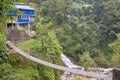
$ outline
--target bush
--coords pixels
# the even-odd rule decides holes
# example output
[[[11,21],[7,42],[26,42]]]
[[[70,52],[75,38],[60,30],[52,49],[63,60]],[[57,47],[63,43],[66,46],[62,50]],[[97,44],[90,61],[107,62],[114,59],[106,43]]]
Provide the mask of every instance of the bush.
[[[112,59],[111,63],[112,61],[112,65],[114,65],[116,67],[120,67],[120,54],[116,53],[118,54],[113,54]]]
[[[109,63],[105,56],[105,55],[102,54],[104,53],[99,53],[98,56],[95,57],[95,59],[96,63],[100,66],[105,67],[109,66]]]
[[[6,41],[5,37],[1,31],[0,33],[0,63],[2,63],[7,62],[8,58],[7,50],[6,45]]]
[[[89,52],[84,52],[84,54],[80,57],[80,61],[84,67],[86,71],[87,70],[89,70],[86,68],[94,66],[95,64],[94,60],[89,56]]]

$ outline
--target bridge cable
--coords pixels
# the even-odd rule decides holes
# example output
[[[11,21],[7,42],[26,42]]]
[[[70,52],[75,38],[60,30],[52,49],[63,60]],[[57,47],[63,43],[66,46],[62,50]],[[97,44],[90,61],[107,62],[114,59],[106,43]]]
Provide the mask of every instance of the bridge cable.
[[[13,49],[18,53],[23,56],[33,61],[46,66],[54,68],[60,70],[69,72],[81,75],[86,76],[98,78],[108,80],[112,80],[112,77],[110,75],[106,75],[100,74],[93,72],[89,72],[78,70],[65,67],[58,65],[50,63],[46,61],[44,61],[35,57],[32,56],[24,52],[15,46],[14,45],[14,44],[9,41],[8,40],[7,45]]]

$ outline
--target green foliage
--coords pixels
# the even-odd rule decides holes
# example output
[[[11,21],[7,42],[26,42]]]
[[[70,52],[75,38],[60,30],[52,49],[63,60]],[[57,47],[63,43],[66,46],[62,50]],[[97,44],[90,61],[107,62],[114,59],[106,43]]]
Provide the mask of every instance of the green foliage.
[[[4,64],[0,64],[0,80],[8,80],[6,79],[12,80],[13,78],[13,76],[12,76],[14,72],[14,70],[13,70],[11,65],[10,64],[2,63]]]
[[[10,19],[11,18],[13,17],[11,16],[6,15],[7,11],[12,10],[16,10],[12,7],[14,6],[11,6],[11,2],[18,2],[22,0],[0,0],[0,18],[1,16],[0,23],[0,28],[4,28],[2,27],[5,26],[6,20]]]
[[[118,52],[117,54],[113,54],[112,59],[112,64],[111,62],[112,66],[119,67],[120,67],[120,54]]]
[[[37,80],[38,79],[39,80],[40,78],[38,74],[39,74],[37,69],[36,69],[32,67],[23,68],[24,65],[20,64],[20,60],[22,59],[18,59],[18,56],[14,55],[14,57],[10,56],[10,58],[14,58],[15,59],[11,59],[13,60],[9,62],[13,65],[11,66],[10,64],[6,63],[0,64],[0,80]]]
[[[28,67],[24,69],[20,68],[16,69],[15,72],[15,79],[13,80],[39,80],[40,79],[38,70],[32,67]]]
[[[14,67],[18,67],[25,66],[20,64],[21,60],[23,60],[23,57],[17,54],[12,54],[8,57],[11,57],[9,59],[9,63]]]
[[[47,43],[47,41],[52,41],[50,37],[54,35],[56,32],[57,36],[56,37],[58,38],[60,42],[62,47],[63,47],[64,53],[66,53],[73,56],[77,60],[79,60],[79,55],[81,55],[87,50],[89,53],[90,57],[91,57],[96,60],[95,61],[99,63],[104,65],[105,63],[109,64],[109,62],[111,59],[111,51],[108,47],[108,44],[112,42],[117,38],[115,34],[120,32],[119,14],[120,12],[119,5],[120,7],[119,0],[73,0],[65,0],[67,1],[61,0],[63,1],[55,0],[39,0],[41,1],[27,0],[37,4],[36,9],[36,14],[37,16],[35,25],[37,26],[36,29],[38,31],[36,31],[39,38],[40,39],[38,39],[41,44],[39,44],[39,47],[38,46],[33,47],[30,49],[34,49],[31,51],[36,54],[33,55],[37,55],[38,51],[42,56],[42,53],[51,53],[49,54],[45,54],[48,56],[50,55],[51,56],[55,55],[56,51],[56,45],[55,47],[51,47],[51,46],[55,46],[51,43]],[[56,44],[59,41],[55,41],[52,37],[54,43]],[[40,47],[43,47],[44,45],[44,48],[39,48]],[[48,60],[52,61],[50,58]],[[69,18],[68,20],[68,16],[69,14]],[[39,22],[38,24],[36,23]],[[52,32],[51,30],[52,28]]]
[[[5,36],[2,32],[1,30],[0,32],[0,47],[5,47],[5,45],[6,41]]]
[[[102,64],[104,65],[105,61],[109,66],[109,62],[111,58],[111,50],[109,50],[108,45],[109,43],[114,41],[116,38],[116,33],[119,33],[120,29],[119,28],[119,15],[120,11],[119,6],[120,6],[118,0],[113,1],[111,0],[102,1],[100,0],[91,0],[91,2],[90,2],[87,0],[84,2],[86,3],[79,3],[73,2],[72,6],[72,10],[70,16],[71,14],[71,20],[66,22],[56,29],[57,36],[60,41],[65,53],[69,54],[78,59],[79,59],[78,57],[79,55],[84,53],[86,50],[90,52],[90,56],[96,60],[96,62],[99,62],[102,66]],[[100,57],[103,58],[103,62],[100,58]],[[100,54],[100,56],[99,57],[96,55]],[[98,53],[99,49],[101,53]],[[97,58],[97,59],[94,58],[98,57]],[[113,9],[115,10],[112,10]]]
[[[99,26],[92,20],[87,20],[86,17],[83,16],[80,18],[84,20],[79,21],[79,19],[77,17],[73,16],[73,21],[70,21],[70,25],[65,24],[61,26],[64,26],[58,29],[61,29],[56,31],[58,32],[56,32],[59,39],[60,40],[65,52],[66,53],[71,55],[75,57],[80,56],[78,55],[83,54],[84,51],[87,50],[89,51],[91,56],[94,57],[92,56],[96,57],[95,56],[93,53],[96,51],[94,50],[99,44],[99,39],[98,41],[99,35]],[[79,23],[80,21],[80,25]]]
[[[55,80],[54,70],[51,68],[41,65],[40,64],[38,68],[39,70],[39,74],[41,78],[39,79],[44,80]]]
[[[84,54],[80,57],[80,61],[82,65],[83,67],[84,65],[85,70],[89,70],[86,68],[94,66],[95,64],[94,60],[89,56],[89,52],[84,52]]]
[[[44,16],[51,17],[55,24],[53,25],[62,25],[60,24],[64,23],[65,19],[66,21],[66,16],[71,12],[71,8],[72,0],[65,0],[67,1],[61,0],[63,1],[55,0],[50,0],[52,1],[47,0],[45,1],[41,1],[42,4],[40,13],[42,14],[39,16],[43,16],[46,17]]]
[[[14,70],[10,64],[4,64],[0,65],[0,80],[39,80],[40,78],[38,75],[38,70],[32,67],[30,67],[23,69],[21,68],[15,69]]]
[[[120,34],[117,35],[117,40],[114,41],[114,43],[109,44],[109,46],[113,51],[115,53],[120,53],[120,49],[119,51],[120,45]]]
[[[95,59],[97,65],[105,67],[108,67],[110,65],[109,61],[108,61],[103,53],[99,53],[94,59]]]
[[[8,56],[7,52],[6,43],[5,34],[4,36],[3,32],[0,31],[0,64],[8,61]]]
[[[41,59],[52,63],[61,65],[61,57],[62,49],[60,45],[59,46],[59,41],[57,40],[56,35],[52,28],[53,28],[53,26],[52,22],[49,22],[47,25],[45,21],[43,25],[39,24],[36,25],[37,39],[31,39],[25,42],[19,43],[17,45],[19,48],[36,57]],[[60,71],[56,70],[50,68],[39,64],[38,67],[39,72],[40,70],[39,75],[41,80],[59,80],[60,78]]]
[[[31,39],[25,42],[19,43],[17,45],[21,50],[26,51],[29,53],[30,49],[31,49],[36,46],[38,46],[41,44],[38,45],[38,42],[40,42],[34,39]],[[32,46],[31,47],[31,45],[32,45]]]
[[[40,1],[32,0],[26,0],[30,3],[29,1],[34,2],[34,6],[36,11],[36,22],[35,22],[37,37],[36,39],[31,39],[25,42],[19,43],[17,45],[20,49],[38,58],[48,61],[52,63],[61,65],[61,55],[62,51],[67,54],[71,55],[73,57],[78,61],[80,60],[80,62],[85,68],[87,71],[87,67],[90,67],[95,65],[95,61],[96,63],[102,66],[106,66],[110,65],[109,62],[111,59],[111,65],[118,67],[120,67],[120,50],[119,52],[120,46],[120,35],[116,36],[117,33],[120,33],[120,1],[118,0],[64,0],[38,0]],[[17,0],[1,0],[0,3],[0,57],[0,79],[5,80],[9,79],[10,80],[59,80],[60,78],[60,71],[41,65],[34,63],[31,61],[27,60],[28,64],[29,64],[25,69],[21,68],[17,68],[21,66],[18,64],[22,62],[20,61],[25,59],[24,58],[18,55],[10,55],[10,56],[9,60],[12,65],[12,66],[16,68],[16,70],[14,70],[11,66],[11,65],[4,63],[8,61],[8,56],[6,46],[6,40],[4,34],[3,26],[8,18],[8,17],[5,13],[10,10],[13,9],[9,4],[14,1],[19,1]],[[111,55],[111,51],[112,49],[113,53]],[[109,50],[108,45],[108,43],[110,48]],[[14,66],[17,65],[17,67]],[[13,16],[8,16],[11,17]]]
[[[101,10],[105,11],[101,14],[103,15],[98,15],[101,17],[101,21],[99,22],[103,23],[101,25],[101,29],[100,27],[101,31],[101,37],[100,41],[103,46],[105,45],[106,48],[107,44],[111,43],[113,41],[117,38],[115,34],[120,32],[120,29],[118,24],[119,24],[120,17],[119,19],[120,16],[119,15],[120,11],[119,6],[120,6],[118,0],[113,0],[115,1],[109,0],[107,1],[101,5],[100,9],[101,7]]]
[[[59,46],[59,41],[57,40],[56,35],[52,28],[53,28],[52,23],[50,22],[46,25],[42,25],[38,26],[40,25],[36,26],[41,28],[36,28],[39,29],[38,32],[38,40],[41,42],[39,42],[41,45],[41,51],[36,50],[39,52],[37,53],[41,53],[42,57],[41,55],[40,59],[46,60],[55,64],[57,64],[61,65],[61,57],[62,49],[60,45]],[[46,80],[57,80],[55,79],[59,80],[60,78],[60,71],[55,70],[41,65],[39,65],[39,67],[41,79]],[[33,50],[35,49],[34,47]]]
[[[8,62],[8,59],[9,57],[6,50],[8,49],[1,47],[0,48],[0,63]]]
[[[61,12],[57,12],[56,15],[56,21],[57,25],[59,25],[63,23],[64,18],[64,14]]]
[[[117,66],[115,67],[120,67],[120,63],[119,65],[120,61],[120,58],[119,60],[120,54],[120,34],[118,34],[117,37],[118,37],[117,40],[114,40],[116,41],[110,44],[109,43],[109,47],[112,49],[113,53],[112,60],[112,65]]]

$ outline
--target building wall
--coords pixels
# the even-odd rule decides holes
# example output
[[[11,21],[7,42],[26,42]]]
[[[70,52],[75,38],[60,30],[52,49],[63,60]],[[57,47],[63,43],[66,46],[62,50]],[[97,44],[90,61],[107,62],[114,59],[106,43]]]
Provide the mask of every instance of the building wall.
[[[7,15],[16,15],[17,12],[15,11],[9,11],[8,10]]]
[[[19,10],[23,13],[21,15],[17,16],[15,15],[18,13],[15,11],[8,11],[7,13],[8,15],[12,15],[16,16],[17,17],[17,20],[13,20],[13,21],[17,21],[19,23],[27,23],[34,22],[34,10],[25,10],[21,9]]]
[[[34,22],[34,17],[32,16],[20,15],[22,16],[18,16],[18,18],[17,22],[20,23],[29,23]]]
[[[34,15],[34,10],[29,10],[19,9],[23,14],[24,15],[30,16],[34,16],[35,14]]]
[[[12,24],[10,23],[8,24],[7,25],[7,30],[6,28],[7,32],[6,30],[7,34],[7,39],[13,42],[16,42],[23,41],[29,38],[30,37],[26,34],[25,29],[26,31],[25,27],[27,27],[27,24],[23,25],[18,25],[20,26],[24,29],[19,30],[17,29],[16,24]]]
[[[30,37],[34,37],[34,34],[32,34],[33,30],[31,24],[26,23],[18,24],[18,25],[20,28],[19,29],[17,28],[15,22],[14,24],[12,23],[7,23],[6,27],[7,25],[6,30],[7,39],[13,42],[19,42],[29,39]]]
[[[9,15],[13,15],[14,16],[13,20],[9,20],[5,23],[8,23],[6,25],[7,35],[8,39],[14,42],[16,41],[20,41],[30,37],[32,37],[35,35],[31,32],[35,32],[32,30],[32,25],[31,25],[34,21],[34,17],[35,13],[34,9],[29,7],[30,6],[28,6],[23,5],[22,7],[20,3],[20,7],[18,3],[18,6],[16,8],[20,11],[20,15],[18,15],[18,11],[8,11],[7,14],[9,18]],[[24,8],[25,7],[27,8]]]
[[[23,13],[22,14],[21,16],[18,16],[18,23],[27,23],[34,22],[34,10],[27,10],[21,9],[19,10]]]

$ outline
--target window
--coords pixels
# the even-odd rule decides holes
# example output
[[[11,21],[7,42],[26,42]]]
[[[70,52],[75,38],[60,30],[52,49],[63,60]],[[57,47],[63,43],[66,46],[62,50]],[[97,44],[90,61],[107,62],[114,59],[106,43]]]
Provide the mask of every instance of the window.
[[[32,14],[32,11],[30,11],[30,14]]]
[[[27,17],[28,16],[24,15],[20,17],[23,19],[27,19]]]
[[[21,16],[18,16],[18,19],[21,19]]]
[[[30,20],[34,20],[34,17],[30,16],[32,17],[29,17]]]
[[[24,15],[20,16],[18,16],[18,19],[28,19],[28,16]]]

